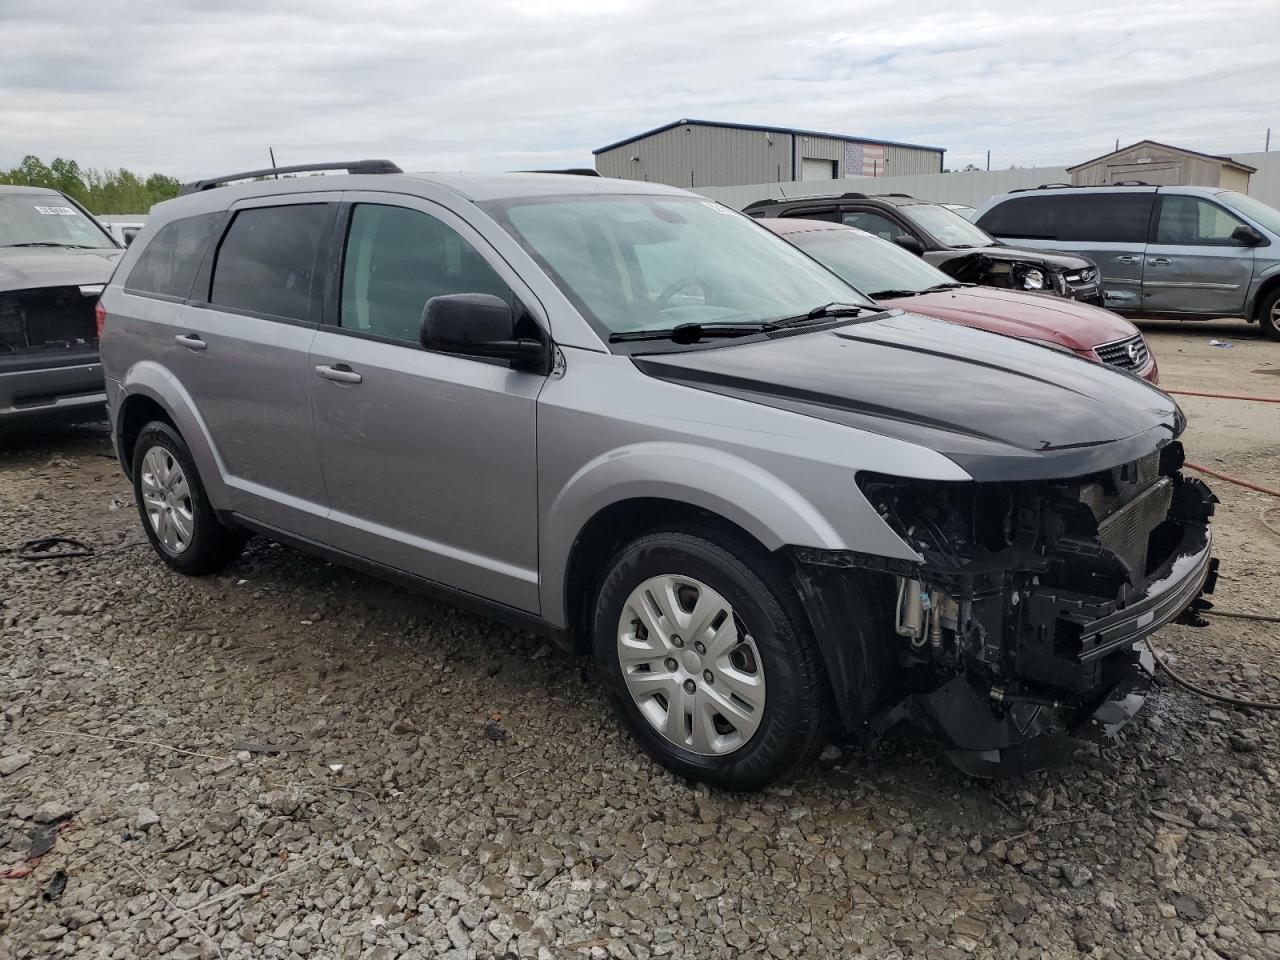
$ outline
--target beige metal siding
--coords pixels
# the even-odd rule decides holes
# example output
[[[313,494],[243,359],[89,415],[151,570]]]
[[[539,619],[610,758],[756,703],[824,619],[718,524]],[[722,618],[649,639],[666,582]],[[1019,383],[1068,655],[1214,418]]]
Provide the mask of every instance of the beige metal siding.
[[[603,176],[663,183],[690,188],[788,182],[799,178],[801,161],[806,158],[836,161],[836,177],[845,177],[845,141],[839,138],[803,135],[795,137],[794,152],[791,134],[685,124],[595,155],[596,168]],[[887,146],[885,175],[930,174],[939,172],[942,155],[936,151]]]
[[[1090,186],[1105,185],[1127,180],[1137,180],[1158,185],[1219,186],[1226,171],[1221,161],[1158,145],[1140,143],[1073,170],[1072,182],[1078,185]]]
[[[1221,170],[1221,180],[1219,185],[1224,189],[1232,190],[1242,193],[1247,193],[1250,185],[1250,173],[1231,167],[1223,166]]]
[[[596,155],[596,168],[603,176],[663,183],[681,187],[789,181],[792,177],[791,136],[783,134],[727,128],[683,125]]]
[[[887,158],[886,175],[892,177],[940,174],[942,166],[942,154],[936,151],[890,145],[887,149]]]

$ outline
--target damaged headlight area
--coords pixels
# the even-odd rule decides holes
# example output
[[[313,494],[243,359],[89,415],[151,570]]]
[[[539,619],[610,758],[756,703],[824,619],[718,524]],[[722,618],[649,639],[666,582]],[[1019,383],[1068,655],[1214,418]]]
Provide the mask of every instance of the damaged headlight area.
[[[1137,642],[1191,607],[1203,592],[1211,592],[1216,574],[1208,522],[1217,499],[1201,481],[1181,475],[1182,446],[1174,440],[1146,457],[1094,475],[1048,482],[931,482],[867,473],[857,477],[859,488],[884,519],[921,557],[920,563],[890,563],[861,555],[800,551],[801,562],[873,568],[892,578],[892,643],[896,645],[897,704],[878,720],[881,728],[907,716],[922,721],[941,735],[962,767],[976,773],[993,773],[1003,764],[1019,766],[1041,762],[1043,749],[1023,749],[1050,734],[1082,735],[1121,725],[1142,702],[1131,694],[1144,677]]]

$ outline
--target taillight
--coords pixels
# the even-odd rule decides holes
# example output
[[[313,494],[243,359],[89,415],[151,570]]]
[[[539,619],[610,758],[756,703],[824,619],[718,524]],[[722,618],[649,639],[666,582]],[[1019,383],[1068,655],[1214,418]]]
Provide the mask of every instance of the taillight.
[[[94,311],[97,336],[98,340],[101,341],[104,329],[106,318],[106,311],[100,300],[96,302]]]

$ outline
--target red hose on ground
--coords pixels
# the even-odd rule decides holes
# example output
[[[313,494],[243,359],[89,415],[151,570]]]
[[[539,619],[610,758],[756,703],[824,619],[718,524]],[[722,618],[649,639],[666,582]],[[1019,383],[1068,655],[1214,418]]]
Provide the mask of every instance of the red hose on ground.
[[[1250,396],[1170,389],[1164,389],[1165,393],[1177,395],[1249,401],[1273,403],[1280,403],[1280,398]]]
[[[1280,498],[1280,490],[1273,489],[1236,478],[1188,461],[1184,462],[1184,466],[1219,479],[1259,492]]]

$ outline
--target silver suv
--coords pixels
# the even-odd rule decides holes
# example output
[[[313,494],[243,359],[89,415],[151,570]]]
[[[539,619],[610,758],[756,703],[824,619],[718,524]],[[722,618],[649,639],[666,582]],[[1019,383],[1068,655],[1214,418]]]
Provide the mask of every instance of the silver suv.
[[[488,610],[594,656],[604,686],[636,740],[670,769],[732,789],[758,788],[804,765],[826,738],[870,737],[902,717],[926,723],[966,768],[985,773],[1090,725],[1100,709],[1115,723],[1141,674],[1135,641],[1177,616],[1213,585],[1208,489],[1180,473],[1183,416],[1172,399],[1132,375],[1016,340],[881,307],[750,218],[686,192],[654,184],[560,175],[403,175],[385,161],[339,165],[356,173],[222,186],[235,177],[193,184],[184,196],[157,206],[105,292],[103,344],[113,435],[148,537],[164,563],[186,574],[210,574],[233,562],[253,532]]]
[[[977,223],[994,236],[1025,246],[1071,251],[1091,258],[1101,269],[1106,307],[1121,313],[1187,319],[1236,317],[1259,323],[1269,337],[1280,340],[1280,211],[1246,195],[1214,187],[1123,185],[1091,187],[1048,185],[1037,189],[1016,191],[989,200],[978,213]]]

